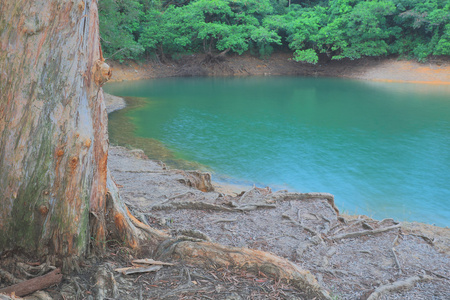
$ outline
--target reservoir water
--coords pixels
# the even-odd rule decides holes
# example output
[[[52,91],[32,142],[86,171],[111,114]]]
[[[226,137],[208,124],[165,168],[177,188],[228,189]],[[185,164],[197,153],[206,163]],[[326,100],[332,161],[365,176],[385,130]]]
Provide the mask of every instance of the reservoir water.
[[[105,85],[106,92],[119,96],[131,97],[129,108],[110,114],[110,134],[113,142],[144,148],[150,157],[172,162],[181,161],[197,162],[211,171],[215,180],[235,183],[256,185],[301,192],[326,192],[334,194],[336,203],[341,210],[350,214],[365,214],[378,219],[392,217],[398,220],[420,221],[441,226],[450,226],[450,86],[443,86],[372,82],[338,79],[290,77],[253,77],[249,78],[182,78],[113,83]]]

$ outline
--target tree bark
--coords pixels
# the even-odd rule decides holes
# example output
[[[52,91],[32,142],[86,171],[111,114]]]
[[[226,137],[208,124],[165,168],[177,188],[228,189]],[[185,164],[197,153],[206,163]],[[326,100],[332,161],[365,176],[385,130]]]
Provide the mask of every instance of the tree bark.
[[[0,252],[15,249],[47,256],[54,256],[60,259],[79,257],[85,254],[92,240],[97,249],[102,249],[107,235],[105,215],[106,210],[108,137],[107,132],[107,116],[101,86],[112,76],[109,66],[104,63],[99,41],[97,0],[74,1],[70,0],[1,0],[0,5],[0,194]],[[125,223],[130,224],[129,219],[125,216]]]

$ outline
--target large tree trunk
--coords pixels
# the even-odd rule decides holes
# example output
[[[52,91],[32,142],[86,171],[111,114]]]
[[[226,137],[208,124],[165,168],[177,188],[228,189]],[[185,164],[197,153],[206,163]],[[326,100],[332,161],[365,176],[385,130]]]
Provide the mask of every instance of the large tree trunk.
[[[87,250],[92,237],[98,247],[104,244],[106,232],[105,216],[107,171],[107,118],[101,86],[111,75],[109,68],[103,61],[99,40],[97,4],[95,0],[76,1],[66,0],[1,0],[0,5],[0,206],[0,252],[13,249],[21,249],[28,252],[64,258],[83,256]]]

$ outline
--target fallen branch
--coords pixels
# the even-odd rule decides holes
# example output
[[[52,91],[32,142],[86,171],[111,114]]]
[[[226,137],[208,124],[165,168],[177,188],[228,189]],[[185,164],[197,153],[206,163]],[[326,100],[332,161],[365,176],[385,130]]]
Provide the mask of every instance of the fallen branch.
[[[395,259],[396,264],[399,270],[399,273],[402,274],[402,269],[396,254],[395,252],[395,248],[391,248],[391,250]]]
[[[60,269],[57,269],[45,275],[28,280],[19,283],[2,289],[0,289],[0,294],[5,294],[9,295],[13,293],[17,296],[20,297],[30,294],[36,291],[44,289],[61,282],[63,276]]]
[[[255,210],[259,208],[276,208],[276,205],[274,204],[256,203],[247,203],[249,204],[244,204],[236,206],[237,207],[233,210],[240,211],[248,211]]]
[[[176,264],[166,262],[158,261],[156,261],[152,259],[135,259],[137,260],[133,260],[132,263],[139,264],[157,265],[163,265],[172,266]]]
[[[120,272],[125,275],[127,275],[137,273],[141,273],[154,272],[159,270],[163,267],[160,265],[153,265],[149,267],[133,267],[119,268],[115,269],[115,271]]]
[[[420,276],[415,276],[408,278],[404,280],[397,281],[391,284],[383,285],[377,288],[367,299],[368,300],[375,300],[380,298],[384,295],[401,290],[407,289],[411,289],[417,282],[430,280],[434,279],[430,276],[426,275],[418,275]]]
[[[214,224],[222,222],[234,222],[238,220],[236,219],[219,219],[212,222]]]
[[[433,240],[435,239],[432,239],[426,236],[418,234],[410,234],[413,236],[419,237],[423,239],[424,241],[433,246],[434,245],[434,241]]]
[[[399,225],[390,226],[390,227],[381,228],[373,230],[369,230],[354,232],[345,234],[337,235],[336,235],[330,238],[333,240],[335,240],[347,238],[351,238],[369,235],[371,235],[384,232],[398,228],[402,227],[401,226],[401,224],[397,224]]]

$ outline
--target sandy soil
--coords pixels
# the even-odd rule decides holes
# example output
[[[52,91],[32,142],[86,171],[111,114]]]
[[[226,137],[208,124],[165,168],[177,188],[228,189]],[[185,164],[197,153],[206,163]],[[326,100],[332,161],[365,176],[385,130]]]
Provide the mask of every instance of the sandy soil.
[[[292,61],[290,53],[276,53],[267,60],[263,60],[249,55],[237,56],[232,55],[217,63],[206,63],[204,54],[183,57],[180,61],[175,61],[164,64],[153,62],[140,63],[128,62],[121,64],[114,62],[109,62],[113,69],[112,81],[134,80],[178,76],[267,76],[288,75],[311,76],[328,76],[380,81],[437,84],[450,84],[450,59],[446,57],[436,58],[426,63],[420,63],[413,61],[398,60],[394,58],[366,58],[358,60],[351,60],[331,61],[314,65]]]

